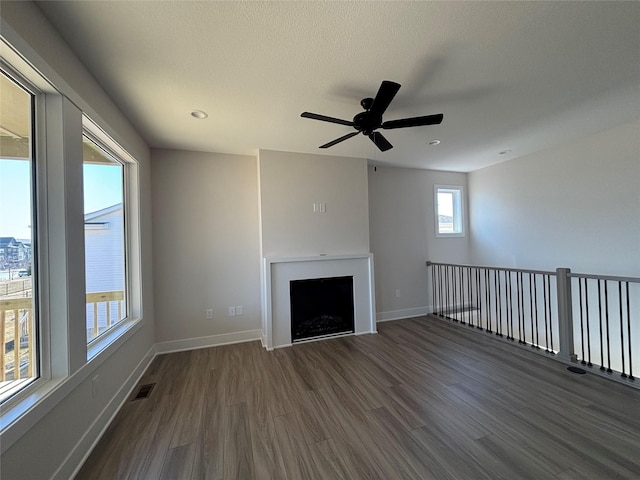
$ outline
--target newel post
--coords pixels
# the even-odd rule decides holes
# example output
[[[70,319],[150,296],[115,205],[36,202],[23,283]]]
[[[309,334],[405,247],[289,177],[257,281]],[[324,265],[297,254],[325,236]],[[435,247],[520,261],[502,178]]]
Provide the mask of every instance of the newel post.
[[[577,362],[577,357],[574,352],[573,327],[572,300],[570,269],[566,268],[557,268],[556,273],[558,312],[559,334],[559,358],[565,361]]]

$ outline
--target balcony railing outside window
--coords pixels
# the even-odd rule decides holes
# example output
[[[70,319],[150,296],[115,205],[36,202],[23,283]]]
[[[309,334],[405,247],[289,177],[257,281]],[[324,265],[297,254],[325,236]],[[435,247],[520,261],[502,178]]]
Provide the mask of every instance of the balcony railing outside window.
[[[33,355],[36,350],[36,336],[32,330],[30,320],[33,313],[33,305],[31,296],[22,298],[0,299],[0,347],[3,353],[0,357],[0,396],[4,388],[9,388],[12,381],[31,377],[34,363]],[[96,337],[120,318],[123,310],[124,291],[111,291],[109,292],[96,292],[87,294],[87,303],[93,313],[87,319],[87,332]],[[101,318],[106,320],[102,323]]]

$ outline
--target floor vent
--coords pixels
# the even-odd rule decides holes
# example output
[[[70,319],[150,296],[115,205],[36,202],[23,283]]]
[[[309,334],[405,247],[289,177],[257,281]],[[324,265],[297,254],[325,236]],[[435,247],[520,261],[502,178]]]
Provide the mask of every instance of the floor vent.
[[[155,383],[150,384],[142,385],[139,389],[133,400],[137,400],[141,399],[148,398],[151,392],[155,385]]]
[[[566,369],[573,373],[580,374],[586,374],[586,370],[583,369],[578,367],[571,366]]]

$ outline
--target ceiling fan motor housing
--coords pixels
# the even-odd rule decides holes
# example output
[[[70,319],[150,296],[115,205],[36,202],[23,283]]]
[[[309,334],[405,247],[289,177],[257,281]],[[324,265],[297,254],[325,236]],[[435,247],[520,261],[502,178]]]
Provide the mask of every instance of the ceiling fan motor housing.
[[[382,122],[382,116],[378,114],[372,113],[370,111],[366,111],[357,114],[353,119],[354,127],[356,130],[360,131],[366,135],[370,134],[376,129],[380,127]]]

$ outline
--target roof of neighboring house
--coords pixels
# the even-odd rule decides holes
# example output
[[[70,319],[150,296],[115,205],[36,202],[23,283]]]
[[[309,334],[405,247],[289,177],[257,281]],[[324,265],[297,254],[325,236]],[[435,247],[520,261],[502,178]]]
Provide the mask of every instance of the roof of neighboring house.
[[[84,217],[84,222],[93,221],[101,217],[112,213],[122,209],[122,203],[120,203],[92,212],[86,213]]]
[[[17,245],[19,242],[13,237],[0,237],[0,247],[3,247],[10,246],[13,244]]]

